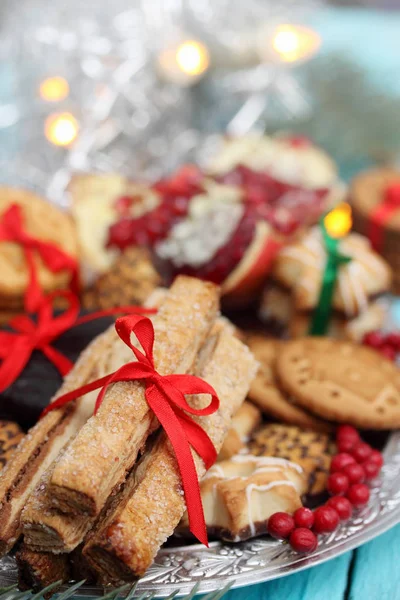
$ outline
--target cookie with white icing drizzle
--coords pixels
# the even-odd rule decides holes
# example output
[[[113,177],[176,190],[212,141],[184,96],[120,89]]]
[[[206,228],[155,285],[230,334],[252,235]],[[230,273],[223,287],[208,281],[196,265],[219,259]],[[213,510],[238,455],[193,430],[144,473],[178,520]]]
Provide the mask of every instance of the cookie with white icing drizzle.
[[[307,480],[307,494],[313,496],[320,494],[325,491],[330,466],[331,458],[335,452],[335,445],[329,435],[321,432],[312,431],[295,426],[290,426],[285,424],[271,423],[260,428],[252,437],[249,443],[249,450],[253,455],[280,457],[295,463],[302,467]]]
[[[339,266],[338,280],[333,300],[333,308],[347,317],[352,317],[361,313],[366,310],[371,299],[389,290],[391,282],[391,270],[387,264],[371,247],[367,238],[355,233],[351,233],[340,241],[339,248],[341,253],[352,258],[350,262]],[[298,242],[284,248],[280,253],[275,263],[273,274],[274,279],[290,291],[292,296],[293,308],[298,311],[305,311],[312,310],[317,304],[326,263],[327,255],[323,241],[320,227],[315,226]]]
[[[237,542],[249,539],[266,533],[268,519],[274,512],[281,511],[292,513],[302,505],[301,498],[306,489],[306,483],[302,468],[298,465],[281,458],[259,457],[249,455],[236,455],[230,459],[217,463],[206,474],[200,483],[205,519],[209,535],[228,541]],[[179,527],[179,534],[188,533],[187,515],[185,515]]]

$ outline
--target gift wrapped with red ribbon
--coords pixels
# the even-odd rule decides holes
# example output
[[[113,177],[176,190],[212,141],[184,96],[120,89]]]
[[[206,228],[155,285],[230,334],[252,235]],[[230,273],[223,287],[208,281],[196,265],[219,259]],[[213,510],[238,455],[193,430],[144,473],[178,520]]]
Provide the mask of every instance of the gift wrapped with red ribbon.
[[[29,233],[24,224],[24,218],[21,206],[17,203],[10,205],[2,214],[0,222],[0,242],[13,242],[21,246],[26,262],[28,270],[28,284],[25,291],[24,298],[24,307],[26,312],[32,313],[39,309],[44,293],[39,282],[35,259],[35,255],[39,256],[46,267],[53,273],[58,273],[62,271],[66,271],[70,273],[70,287],[76,294],[79,289],[78,264],[75,258],[66,253],[60,246],[53,242],[40,239]]]
[[[400,290],[400,172],[389,168],[379,168],[363,172],[354,179],[350,188],[350,200],[353,209],[354,225],[354,230],[368,237],[374,250],[380,253],[387,261],[393,270],[394,288]]]
[[[400,211],[400,182],[390,184],[385,188],[382,202],[375,207],[370,217],[369,229],[368,236],[374,249],[378,252],[382,250],[384,234],[384,226],[388,223],[395,212]]]

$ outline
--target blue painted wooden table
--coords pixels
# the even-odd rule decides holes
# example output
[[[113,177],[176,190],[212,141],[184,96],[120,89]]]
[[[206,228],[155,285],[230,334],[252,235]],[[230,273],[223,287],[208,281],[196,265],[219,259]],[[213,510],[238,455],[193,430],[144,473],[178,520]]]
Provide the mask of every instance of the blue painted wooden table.
[[[227,600],[318,600],[324,599],[335,600],[396,600],[400,598],[400,571],[399,567],[400,553],[400,546],[397,539],[400,534],[400,524],[386,533],[356,550],[345,554],[321,565],[283,578],[257,585],[231,591],[226,597]]]

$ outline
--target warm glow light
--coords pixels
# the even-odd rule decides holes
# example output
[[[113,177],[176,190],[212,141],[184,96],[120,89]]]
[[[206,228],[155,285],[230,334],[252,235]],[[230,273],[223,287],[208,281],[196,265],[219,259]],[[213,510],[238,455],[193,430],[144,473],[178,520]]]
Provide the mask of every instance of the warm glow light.
[[[40,95],[44,100],[52,102],[60,101],[66,98],[69,94],[69,85],[67,80],[62,77],[58,76],[53,76],[55,77],[50,77],[42,81],[39,89]]]
[[[78,122],[72,114],[68,113],[60,113],[58,114],[52,114],[46,119],[45,126],[45,134],[47,139],[52,143],[58,146],[66,146],[73,142],[77,136],[79,128]]]
[[[329,235],[334,238],[340,238],[345,236],[350,230],[352,226],[352,214],[350,204],[342,202],[324,217],[324,225]]]
[[[180,69],[186,74],[192,76],[198,76],[205,72],[209,65],[209,55],[206,47],[200,42],[193,40],[184,41],[177,49],[176,54],[176,61]]]
[[[164,79],[184,87],[193,85],[202,78],[209,67],[210,63],[210,57],[206,46],[199,41],[190,39],[168,46],[162,50],[157,58],[157,65],[160,76]]]
[[[321,43],[320,36],[313,30],[300,26],[299,25],[282,25],[277,28],[273,37],[272,44],[273,48],[282,60],[286,62],[294,62],[308,58],[316,53]]]

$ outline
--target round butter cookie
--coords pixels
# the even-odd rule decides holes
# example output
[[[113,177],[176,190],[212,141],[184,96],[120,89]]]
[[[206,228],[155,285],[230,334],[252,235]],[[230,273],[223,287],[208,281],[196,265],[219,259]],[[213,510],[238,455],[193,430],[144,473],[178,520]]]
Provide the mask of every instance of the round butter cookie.
[[[12,204],[17,204],[21,207],[23,216],[23,227],[32,236],[40,240],[54,243],[67,254],[75,258],[77,257],[77,240],[74,226],[69,216],[58,208],[35,194],[27,190],[8,187],[0,187],[0,218]],[[16,301],[23,296],[29,281],[29,272],[23,249],[16,242],[0,241],[0,291],[1,305],[7,307],[10,303],[12,308]],[[36,266],[38,280],[44,292],[50,292],[57,289],[67,287],[71,276],[69,272],[65,271],[54,273],[48,269],[36,252],[34,258]]]
[[[283,458],[301,466],[307,481],[307,493],[313,495],[319,494],[325,491],[332,456],[335,452],[335,446],[330,437],[324,433],[306,430],[293,426],[271,423],[258,430],[252,437],[249,443],[249,450],[251,454],[259,456],[270,456]]]
[[[327,431],[331,430],[330,424],[326,423],[322,420],[310,414],[301,407],[296,405],[286,393],[280,389],[278,382],[275,375],[275,365],[277,357],[286,343],[271,338],[267,338],[260,335],[252,335],[247,338],[247,343],[260,364],[259,370],[255,378],[252,383],[249,393],[249,397],[266,415],[285,422],[318,431]]]
[[[338,422],[347,423],[360,428],[373,429],[395,429],[400,427],[400,371],[396,365],[374,350],[354,343],[324,338],[313,338],[309,337],[288,342],[282,346],[276,362],[276,368],[281,386],[286,392],[294,397],[299,405],[321,417]]]

